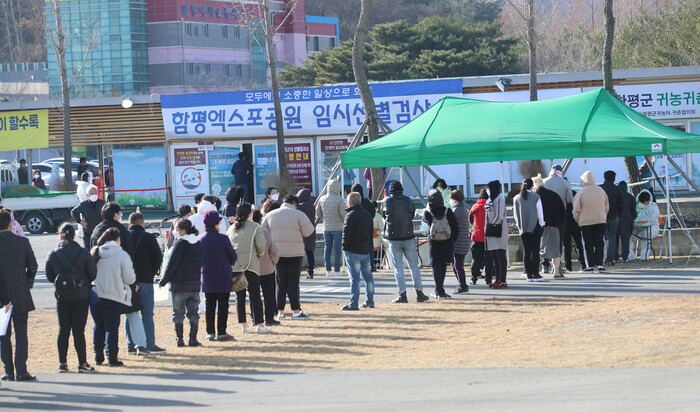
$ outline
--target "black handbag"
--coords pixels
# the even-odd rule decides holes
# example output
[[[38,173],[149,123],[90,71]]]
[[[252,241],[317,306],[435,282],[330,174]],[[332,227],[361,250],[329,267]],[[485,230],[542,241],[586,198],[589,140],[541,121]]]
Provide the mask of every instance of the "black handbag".
[[[122,314],[126,314],[139,311],[143,309],[143,305],[141,300],[135,289],[137,288],[135,284],[130,286],[132,294],[131,301],[131,306],[122,305]]]
[[[486,225],[485,232],[485,236],[490,237],[495,237],[500,238],[502,235],[502,222],[497,224],[493,223],[487,223]]]
[[[62,272],[58,274],[54,282],[55,288],[55,296],[58,302],[67,302],[82,299],[86,299],[89,295],[88,283],[86,279],[78,278],[73,271],[77,260],[77,256],[70,260],[72,262],[68,267],[67,272],[65,269],[65,262],[61,261],[61,257],[58,253],[56,256],[63,268]]]

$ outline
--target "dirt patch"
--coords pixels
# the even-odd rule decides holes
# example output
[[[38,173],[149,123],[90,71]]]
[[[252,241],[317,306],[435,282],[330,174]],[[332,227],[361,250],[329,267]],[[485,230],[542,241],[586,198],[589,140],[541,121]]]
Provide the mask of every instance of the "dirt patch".
[[[198,348],[175,348],[170,309],[156,308],[157,344],[167,347],[167,354],[147,357],[126,356],[123,346],[121,358],[128,366],[119,370],[126,373],[159,373],[256,370],[343,369],[556,367],[635,367],[700,366],[700,296],[669,297],[646,296],[642,297],[612,298],[513,299],[434,301],[422,304],[413,302],[403,305],[384,303],[374,309],[342,313],[336,303],[304,304],[305,310],[313,316],[309,321],[287,320],[270,335],[242,334],[233,314],[229,318],[229,332],[236,336],[236,343],[204,342],[204,318],[200,322],[200,338],[205,346]],[[29,369],[33,372],[55,372],[58,364],[55,342],[57,326],[55,310],[43,309],[30,314],[30,350]],[[91,319],[87,321],[88,358],[92,359]],[[71,346],[68,366],[74,371],[77,360]],[[120,330],[120,346],[124,342],[122,326]]]

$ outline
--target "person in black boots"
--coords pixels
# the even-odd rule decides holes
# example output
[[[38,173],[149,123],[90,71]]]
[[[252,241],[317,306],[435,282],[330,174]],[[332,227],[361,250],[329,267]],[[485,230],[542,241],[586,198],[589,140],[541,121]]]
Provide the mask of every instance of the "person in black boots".
[[[7,209],[0,209],[0,261],[2,265],[0,272],[0,283],[7,288],[9,301],[12,305],[11,324],[8,324],[6,335],[0,337],[0,353],[5,370],[2,380],[30,381],[37,379],[27,371],[28,347],[27,324],[29,312],[35,309],[30,290],[33,286],[38,265],[28,239],[14,235],[11,231],[12,215]],[[11,341],[12,327],[14,327],[15,337],[15,351],[13,364],[13,350]]]
[[[307,259],[307,279],[313,279],[314,275],[315,259],[314,253],[316,244],[316,229],[315,231],[316,213],[314,204],[311,198],[311,193],[309,189],[301,189],[297,194],[297,198],[299,199],[299,203],[297,209],[307,215],[310,221],[314,226],[314,232],[309,236],[304,238],[304,247]]]
[[[171,282],[171,293],[173,308],[173,320],[175,327],[178,348],[185,346],[184,339],[184,329],[183,322],[186,315],[190,323],[189,346],[198,346],[202,345],[197,340],[197,336],[199,321],[199,315],[198,311],[200,302],[201,272],[203,257],[203,248],[198,238],[198,231],[193,226],[191,220],[184,220],[179,221],[176,229],[180,235],[170,252],[170,256],[165,271],[159,284],[160,289]]]
[[[458,237],[459,229],[458,223],[452,210],[444,206],[444,199],[441,192],[436,189],[431,189],[428,198],[429,202],[428,207],[424,212],[423,219],[429,226],[429,234],[428,238],[429,250],[432,262],[433,277],[436,285],[433,297],[436,299],[449,299],[452,297],[446,293],[444,289],[444,283],[447,265],[453,262],[454,258],[454,243]]]
[[[406,284],[404,269],[404,258],[408,262],[418,302],[424,302],[430,300],[423,292],[422,281],[414,239],[413,218],[415,214],[415,207],[412,200],[408,197],[403,195],[403,186],[399,181],[395,181],[390,184],[390,197],[385,199],[383,203],[382,216],[385,220],[383,236],[389,243],[389,252],[397,285],[399,296],[391,302],[396,303],[407,303]]]
[[[136,282],[136,278],[131,259],[121,246],[120,231],[113,227],[108,229],[101,235],[91,253],[97,265],[97,276],[94,282],[94,290],[100,300],[90,307],[93,319],[95,323],[93,337],[96,364],[100,365],[105,361],[104,352],[105,348],[108,359],[108,366],[113,367],[123,366],[122,362],[118,360],[118,335],[123,306],[131,307],[132,303],[132,290],[130,286]]]
[[[94,372],[94,368],[87,363],[85,338],[84,331],[87,320],[90,290],[88,285],[96,279],[97,270],[94,260],[90,255],[88,251],[75,242],[75,230],[71,224],[65,222],[59,230],[59,234],[61,242],[58,248],[48,254],[45,270],[47,280],[56,286],[55,296],[57,300],[57,309],[59,324],[59,332],[57,342],[59,357],[59,373],[68,372],[67,355],[70,335],[72,329],[74,345],[78,356],[78,373]]]
[[[77,206],[71,210],[71,214],[75,221],[83,227],[83,241],[86,249],[90,248],[91,237],[95,229],[102,221],[101,211],[106,202],[98,197],[98,190],[96,186],[90,185],[87,189],[88,200],[83,201]]]

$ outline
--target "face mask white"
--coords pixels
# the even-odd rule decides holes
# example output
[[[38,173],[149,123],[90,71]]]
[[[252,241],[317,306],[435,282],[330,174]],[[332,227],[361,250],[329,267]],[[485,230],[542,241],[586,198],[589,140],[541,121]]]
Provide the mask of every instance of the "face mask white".
[[[90,194],[89,199],[92,202],[96,202],[98,200],[98,196],[96,195],[91,195]]]
[[[277,193],[273,194],[272,193],[271,198],[272,200],[277,201],[279,198],[279,194]]]
[[[455,200],[451,199],[450,198],[449,203],[451,207],[455,207],[457,204],[457,202]]]

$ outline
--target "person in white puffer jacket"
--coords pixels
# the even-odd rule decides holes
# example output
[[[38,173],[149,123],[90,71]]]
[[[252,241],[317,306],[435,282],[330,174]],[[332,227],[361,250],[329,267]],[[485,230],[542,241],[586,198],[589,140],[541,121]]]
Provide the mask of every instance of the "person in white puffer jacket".
[[[199,233],[205,233],[206,230],[203,219],[207,211],[217,211],[216,206],[213,205],[216,200],[216,197],[212,195],[205,195],[200,203],[197,207],[197,213],[189,217],[190,220]],[[219,233],[226,235],[227,231],[230,226],[229,221],[220,214],[222,218],[220,225]]]

